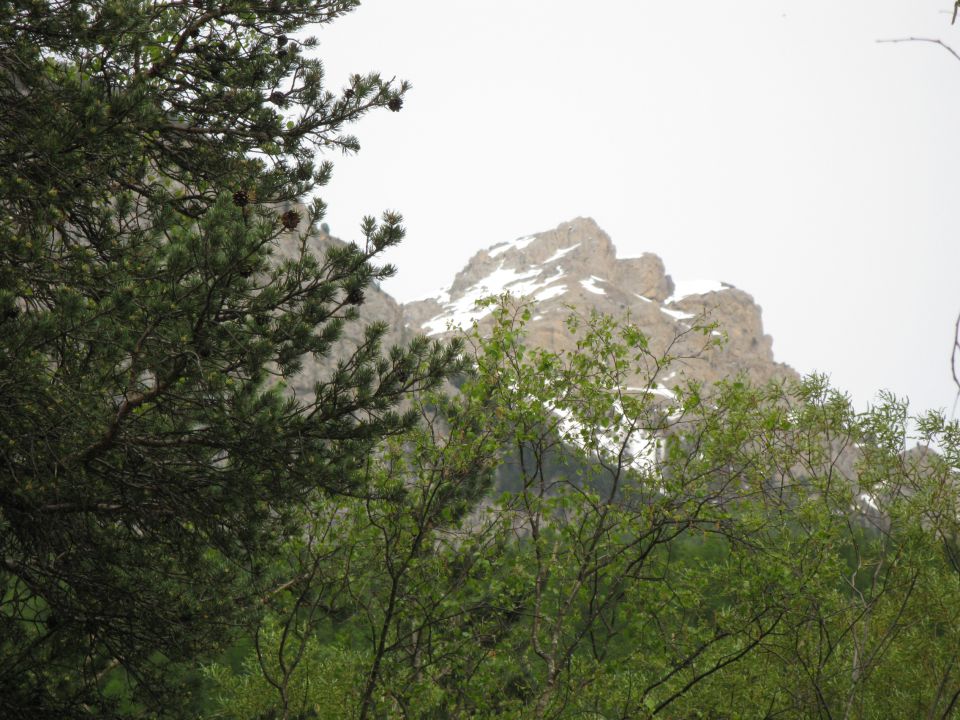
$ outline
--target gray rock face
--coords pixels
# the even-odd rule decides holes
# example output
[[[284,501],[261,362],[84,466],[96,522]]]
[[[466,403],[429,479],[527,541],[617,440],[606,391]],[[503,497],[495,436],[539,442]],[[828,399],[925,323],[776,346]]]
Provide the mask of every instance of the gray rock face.
[[[477,253],[455,277],[448,290],[436,298],[409,303],[402,308],[409,326],[431,335],[446,336],[477,322],[482,331],[492,319],[488,310],[475,310],[474,302],[483,297],[507,292],[533,303],[533,319],[528,327],[528,342],[555,351],[572,349],[575,341],[566,330],[565,320],[573,307],[585,315],[594,310],[620,318],[627,316],[649,336],[652,350],[682,356],[673,367],[677,374],[663,379],[668,388],[685,375],[708,383],[740,372],[757,382],[797,376],[791,368],[773,361],[772,338],[763,332],[760,308],[749,294],[722,283],[695,286],[674,283],[657,255],[618,259],[611,238],[590,218],[576,218],[552,230],[496,244]],[[704,349],[705,341],[725,334],[727,341],[723,346]],[[712,333],[691,332],[692,325],[717,322]]]
[[[566,318],[574,311],[586,316],[593,310],[633,322],[647,335],[654,356],[668,352],[676,358],[669,370],[654,377],[635,377],[638,384],[655,380],[664,393],[689,378],[708,384],[741,374],[756,383],[800,378],[792,368],[774,360],[771,337],[763,332],[761,309],[749,294],[723,282],[674,282],[657,255],[645,254],[638,258],[618,258],[611,239],[590,218],[576,218],[551,230],[497,244],[476,253],[440,296],[401,305],[379,288],[368,289],[358,322],[346,324],[345,336],[329,358],[305,358],[303,371],[290,385],[299,396],[310,397],[315,382],[326,376],[337,359],[347,356],[362,339],[364,327],[372,321],[385,320],[391,327],[383,345],[405,344],[417,333],[449,338],[477,323],[481,334],[491,326],[491,310],[474,307],[477,299],[508,292],[532,304],[532,319],[527,327],[528,344],[553,351],[572,350],[577,340],[567,331]],[[885,495],[865,493],[856,488],[853,504],[864,523],[883,528]],[[853,447],[835,447],[833,469],[854,484],[860,451]],[[307,240],[318,254],[341,241],[319,232]],[[292,232],[280,240],[279,257],[297,252],[299,236]],[[913,453],[906,460],[921,463],[925,461],[923,453]],[[695,329],[713,323],[717,326],[702,333]]]
[[[477,322],[482,332],[492,320],[489,309],[475,309],[477,299],[508,292],[533,304],[533,318],[527,327],[529,344],[554,351],[571,350],[576,342],[567,330],[566,319],[574,309],[585,316],[594,310],[636,323],[649,338],[652,352],[678,356],[668,373],[656,380],[668,389],[687,377],[707,383],[742,373],[755,382],[798,377],[790,367],[773,361],[772,338],[763,332],[761,309],[749,294],[724,283],[676,283],[666,272],[661,258],[649,253],[637,258],[618,258],[610,237],[590,218],[576,218],[554,229],[494,245],[475,254],[439,297],[401,305],[379,288],[370,288],[360,309],[360,322],[346,324],[344,338],[330,358],[305,358],[303,372],[291,383],[297,395],[310,396],[315,383],[325,375],[336,360],[347,355],[362,339],[365,325],[383,319],[391,327],[383,345],[404,344],[417,333],[447,338]],[[282,257],[298,252],[299,233],[293,232],[281,239],[277,254]],[[321,232],[307,240],[317,253],[342,242]],[[716,329],[704,333],[690,330],[695,326],[716,322]],[[723,337],[726,342],[715,348],[709,342]]]
[[[347,358],[363,340],[365,328],[373,322],[383,321],[388,324],[389,329],[382,342],[384,350],[394,345],[403,345],[415,335],[406,325],[406,319],[401,305],[391,296],[377,287],[366,288],[364,302],[359,308],[359,321],[345,323],[343,336],[333,349],[329,356],[321,358],[304,358],[301,372],[290,379],[289,385],[297,396],[306,399],[312,398],[316,383],[327,376],[338,360]],[[305,226],[280,236],[275,253],[276,258],[292,258],[298,255],[300,248],[300,238]],[[319,230],[306,237],[308,246],[318,257],[323,257],[327,248],[346,245],[343,241]],[[304,219],[301,224],[306,226],[307,210],[299,204],[295,208]]]

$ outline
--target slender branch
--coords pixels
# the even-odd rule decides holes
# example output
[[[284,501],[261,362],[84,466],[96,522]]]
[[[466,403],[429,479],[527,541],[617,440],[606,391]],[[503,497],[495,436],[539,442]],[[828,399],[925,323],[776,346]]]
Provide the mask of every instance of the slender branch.
[[[942,716],[942,720],[947,720],[960,697],[960,688],[952,697],[950,702],[947,707]]]
[[[960,354],[960,314],[958,314],[955,327],[954,340],[951,355],[951,372],[954,383],[957,387],[957,399],[960,400],[960,375],[958,375],[958,354]],[[939,39],[931,38],[908,37],[904,38],[885,39],[877,40],[878,43],[925,42],[938,45],[951,54],[956,60],[960,61],[960,53]],[[951,25],[955,24],[960,6],[960,0],[956,0],[953,11]],[[956,411],[957,401],[954,405],[954,412]]]
[[[958,396],[960,396],[960,376],[958,376],[958,356],[960,356],[960,313],[958,313],[957,319],[955,325],[955,330],[953,342],[953,346],[951,356],[951,371],[953,380],[958,389]]]
[[[761,629],[756,638],[752,639],[745,647],[738,651],[722,658],[709,668],[693,676],[686,684],[656,706],[650,715],[656,715],[700,682],[725,667],[736,662],[748,654],[764,640],[778,625],[782,619],[783,614],[777,616],[769,628]]]
[[[956,59],[960,62],[960,54],[951,47],[939,39],[931,38],[908,37],[904,38],[880,39],[875,42],[882,43],[922,42],[925,42],[939,45],[952,55]]]

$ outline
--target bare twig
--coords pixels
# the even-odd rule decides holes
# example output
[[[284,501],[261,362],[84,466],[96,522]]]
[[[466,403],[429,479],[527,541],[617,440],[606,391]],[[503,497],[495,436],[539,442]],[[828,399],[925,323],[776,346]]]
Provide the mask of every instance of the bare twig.
[[[939,45],[952,55],[956,59],[960,62],[960,54],[951,47],[939,39],[931,38],[909,37],[905,38],[880,39],[876,41],[879,43],[891,43],[914,42],[925,42]]]
[[[958,401],[960,401],[960,375],[958,375],[958,356],[960,356],[960,314],[958,314],[955,327],[954,339],[951,354],[951,373],[953,381],[957,388],[957,394],[954,404],[953,413],[955,416]],[[897,38],[876,40],[880,43],[925,42],[938,45],[951,54],[956,60],[960,61],[960,53],[939,39],[931,38],[909,37],[905,38]],[[952,16],[951,25],[955,24],[960,6],[960,0],[955,0]]]
[[[951,356],[951,371],[953,380],[960,392],[960,377],[958,377],[957,359],[960,354],[960,314],[958,314],[955,326],[955,331]]]
[[[952,351],[951,352],[951,372],[954,383],[957,387],[957,395],[954,402],[953,413],[955,415],[957,407],[957,401],[960,400],[960,375],[958,375],[958,357],[960,357],[960,313],[958,313],[955,328]]]

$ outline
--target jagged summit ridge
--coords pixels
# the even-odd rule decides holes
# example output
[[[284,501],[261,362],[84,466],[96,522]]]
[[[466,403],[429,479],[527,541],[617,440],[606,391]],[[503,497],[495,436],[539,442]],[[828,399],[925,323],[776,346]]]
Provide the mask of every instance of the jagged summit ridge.
[[[664,274],[662,261],[654,255],[648,254],[640,258],[620,260],[630,266],[619,268],[614,245],[609,236],[590,218],[581,217],[561,224],[555,229],[499,243],[478,252],[455,278],[448,291],[453,298],[473,287],[483,278],[493,274],[499,269],[512,269],[526,273],[536,269],[541,269],[541,281],[547,281],[550,275],[564,274],[568,279],[585,280],[603,270],[625,269],[635,272],[642,269],[649,278],[648,287],[641,288],[653,299],[664,299],[672,290],[671,281]],[[546,284],[557,284],[558,279]]]
[[[593,309],[618,317],[627,314],[662,348],[688,328],[695,317],[706,312],[729,338],[726,346],[690,368],[691,374],[706,382],[743,371],[757,381],[794,372],[773,360],[772,339],[762,331],[761,310],[750,295],[726,283],[710,281],[674,281],[666,272],[661,258],[649,252],[635,258],[618,258],[611,238],[590,218],[578,217],[551,230],[496,243],[474,255],[443,292],[436,297],[405,304],[403,310],[409,329],[437,336],[468,328],[476,321],[482,325],[489,321],[490,308],[475,308],[477,299],[506,292],[526,299],[534,305],[534,316],[528,328],[529,343],[554,350],[570,348],[574,341],[568,336],[564,321],[572,306],[587,312]]]
[[[577,218],[552,230],[498,243],[475,254],[447,289],[434,298],[408,305],[421,326],[429,335],[443,333],[449,325],[464,328],[487,313],[473,308],[477,299],[506,292],[531,299],[545,310],[552,309],[545,305],[556,299],[551,305],[592,304],[591,296],[616,295],[619,287],[630,286],[636,294],[650,300],[662,301],[673,292],[673,281],[665,274],[662,261],[652,253],[636,258],[617,260],[615,247],[609,237],[591,218]]]
[[[553,351],[571,350],[577,340],[569,335],[565,321],[573,307],[584,314],[594,310],[619,318],[627,316],[645,332],[654,351],[664,351],[703,314],[720,325],[715,333],[725,335],[728,342],[697,359],[677,362],[664,382],[665,392],[685,375],[707,383],[742,372],[752,380],[762,382],[772,378],[797,377],[792,369],[773,360],[772,339],[763,332],[761,309],[749,294],[726,283],[711,281],[673,281],[660,258],[650,252],[635,258],[618,258],[611,238],[591,218],[577,218],[546,231],[495,244],[476,253],[442,293],[436,297],[400,305],[380,289],[371,287],[361,311],[361,325],[351,326],[345,344],[360,342],[363,324],[379,320],[386,321],[391,329],[385,344],[403,344],[419,332],[436,337],[450,336],[478,322],[482,331],[491,318],[489,309],[477,309],[474,304],[481,298],[507,291],[534,304],[534,314],[527,328],[527,343]],[[297,393],[311,393],[314,381],[330,370],[325,363],[308,358],[295,382]],[[327,245],[342,242],[323,233],[312,236],[309,241],[320,252]],[[293,252],[297,243],[293,233],[281,243],[280,255]]]

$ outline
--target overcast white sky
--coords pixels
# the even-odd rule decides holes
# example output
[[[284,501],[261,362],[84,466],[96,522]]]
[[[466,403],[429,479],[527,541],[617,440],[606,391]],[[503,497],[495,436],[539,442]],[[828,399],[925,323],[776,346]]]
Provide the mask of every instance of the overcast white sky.
[[[910,397],[914,409],[953,407],[949,362],[954,319],[960,308],[960,211],[960,63],[942,48],[926,43],[878,44],[877,39],[916,36],[944,39],[960,48],[960,25],[950,27],[951,0],[704,0],[672,1],[462,0],[371,0],[318,35],[331,84],[340,87],[351,72],[375,70],[413,82],[402,112],[374,114],[354,127],[363,147],[358,156],[335,159],[334,179],[323,193],[333,234],[356,239],[360,216],[395,208],[407,219],[408,239],[387,258],[399,266],[399,276],[385,287],[401,301],[422,297],[449,281],[477,250],[581,215],[593,217],[611,236],[622,257],[657,252],[674,278],[722,279],[750,292],[762,307],[766,331],[773,336],[775,357],[803,372],[824,371],[863,408],[882,387]]]

